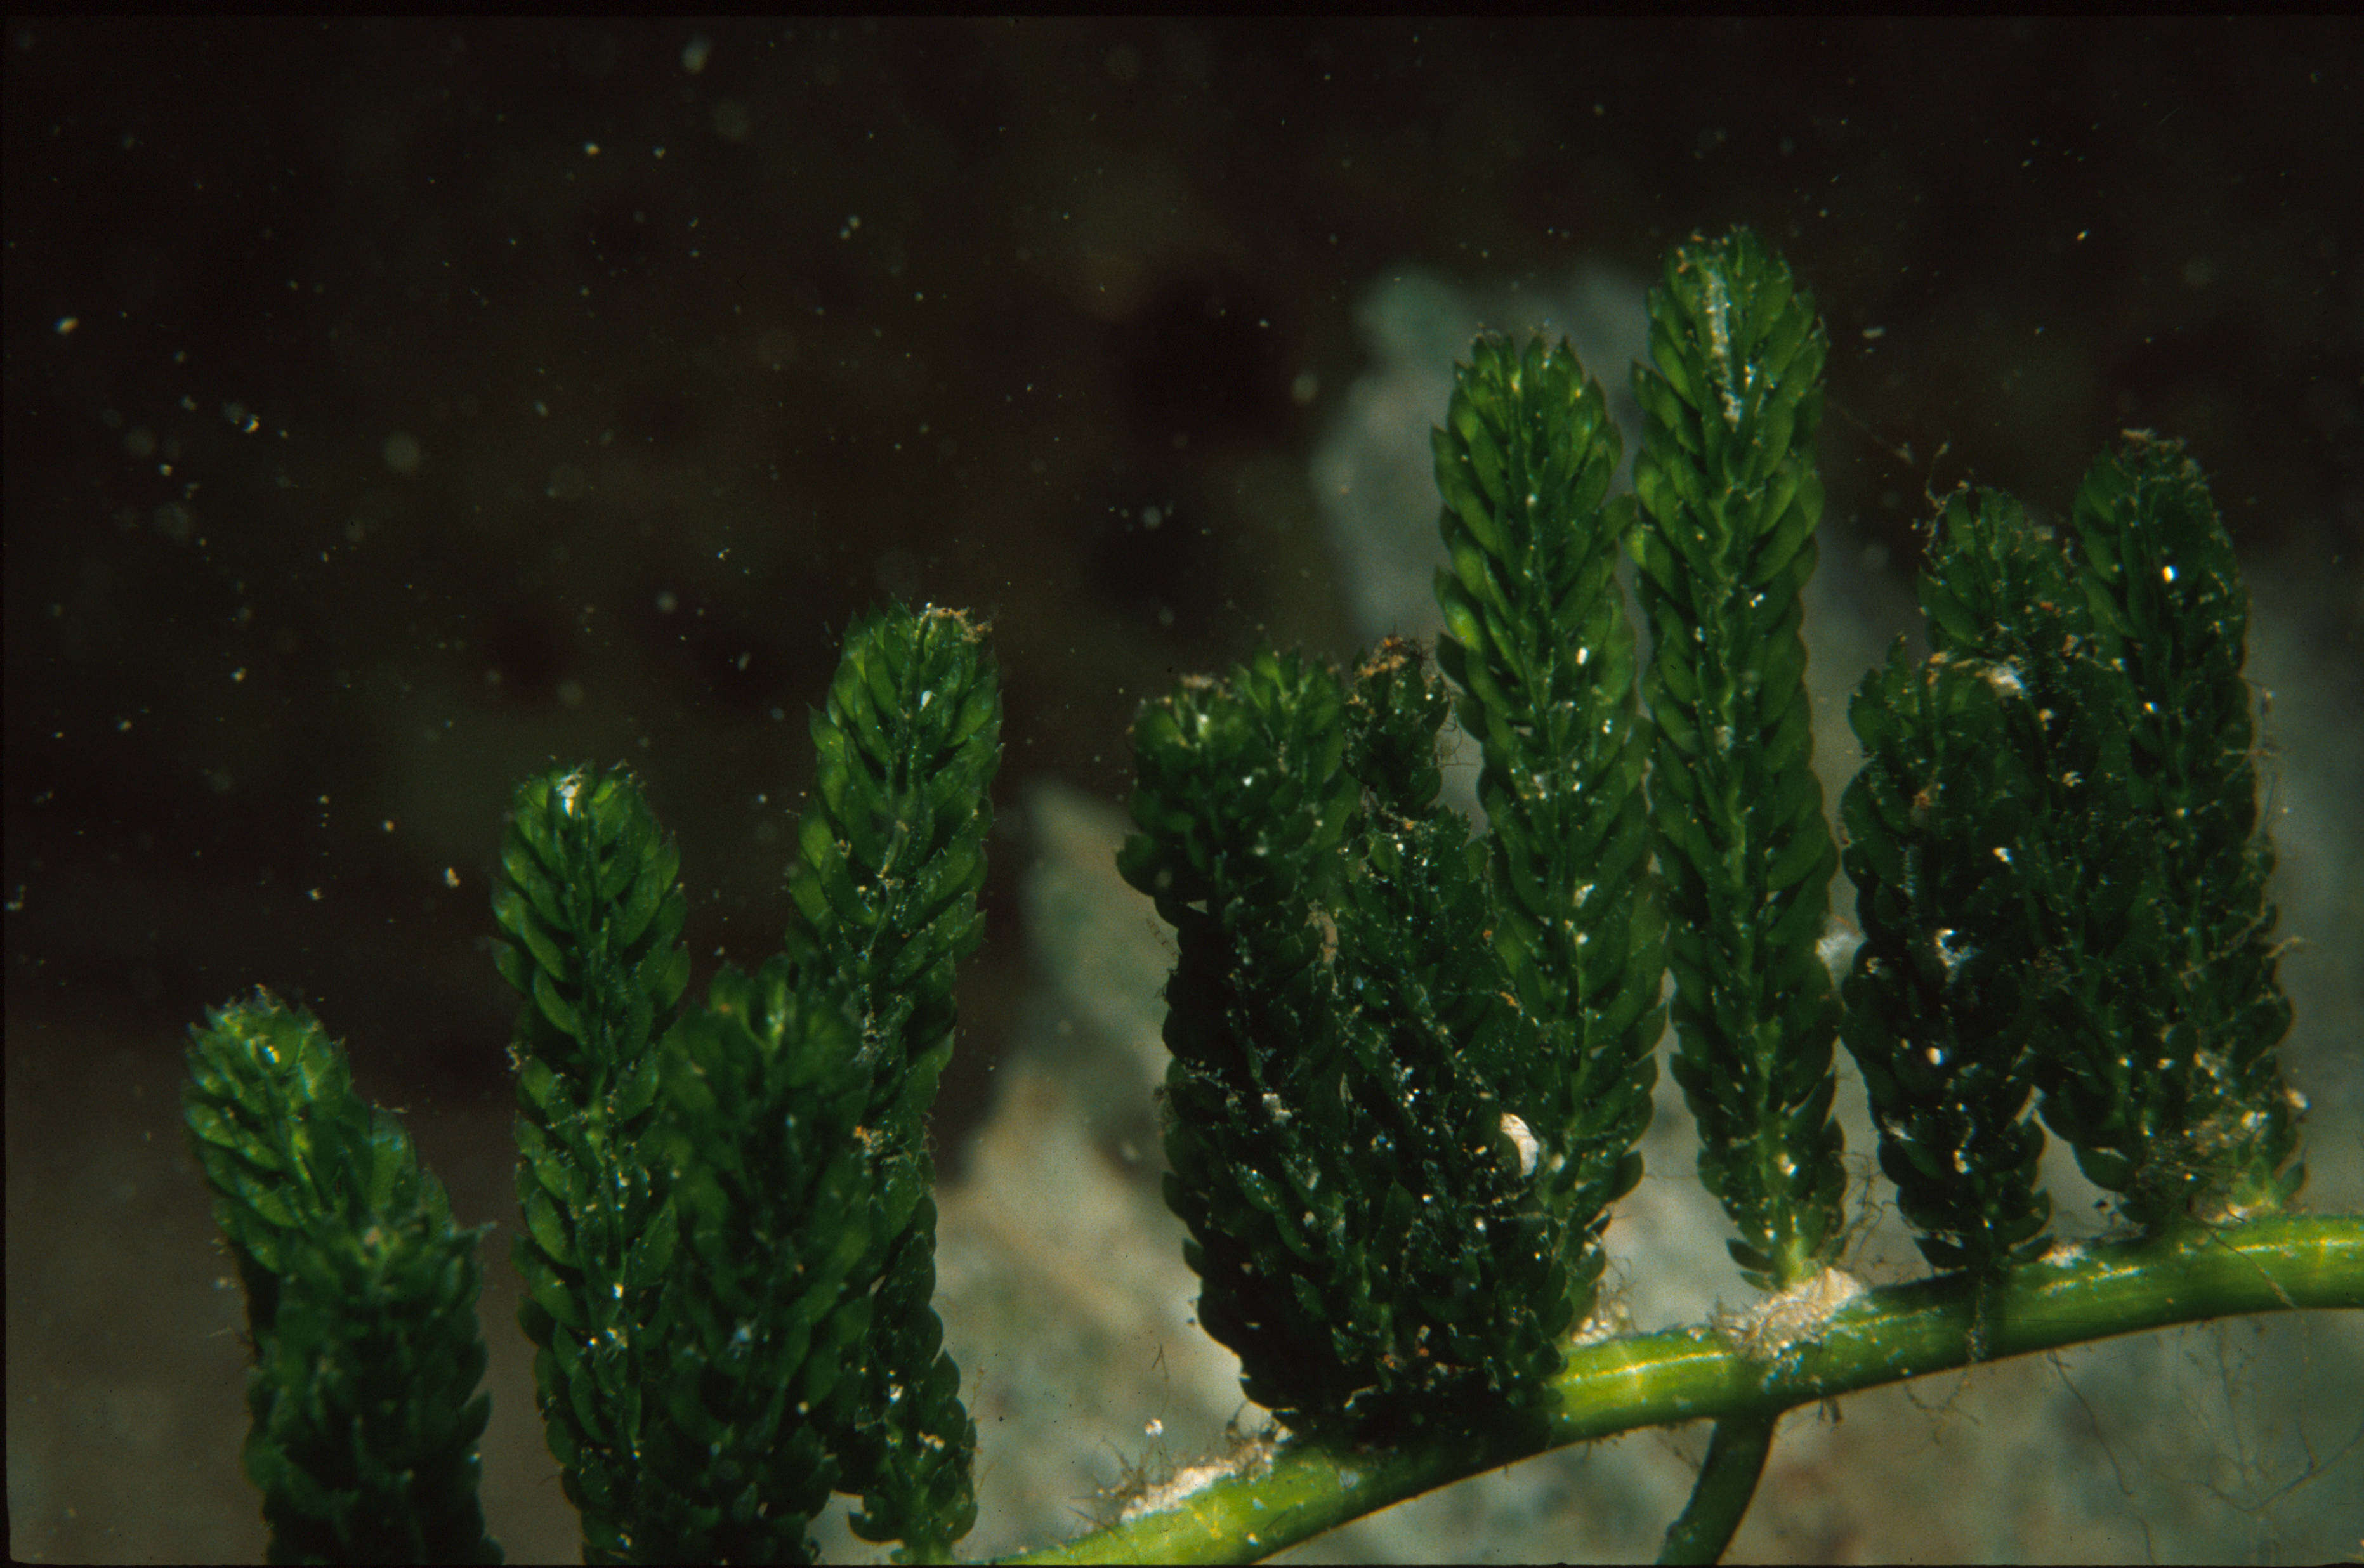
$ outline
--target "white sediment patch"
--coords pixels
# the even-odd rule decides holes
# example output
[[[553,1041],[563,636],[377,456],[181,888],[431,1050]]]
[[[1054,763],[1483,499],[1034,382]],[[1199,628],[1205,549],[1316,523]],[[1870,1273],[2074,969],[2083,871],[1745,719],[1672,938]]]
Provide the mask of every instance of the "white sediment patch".
[[[1842,1270],[1830,1267],[1806,1278],[1740,1313],[1719,1312],[1714,1318],[1715,1327],[1742,1353],[1755,1360],[1772,1360],[1799,1344],[1818,1342],[1839,1310],[1867,1293],[1865,1283]]]

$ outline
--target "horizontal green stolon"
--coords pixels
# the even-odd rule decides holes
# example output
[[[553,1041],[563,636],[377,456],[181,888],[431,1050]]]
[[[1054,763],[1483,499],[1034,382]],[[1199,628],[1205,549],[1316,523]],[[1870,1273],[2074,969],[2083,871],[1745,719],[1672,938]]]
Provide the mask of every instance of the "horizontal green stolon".
[[[1750,1362],[1712,1329],[1692,1327],[1576,1346],[1555,1386],[1549,1437],[1538,1445],[1439,1445],[1365,1454],[1315,1441],[1285,1444],[1269,1463],[1206,1485],[1173,1506],[1065,1544],[1007,1560],[1026,1562],[1254,1561],[1425,1491],[1554,1448],[1656,1424],[1774,1411],[1968,1364],[1978,1338],[1985,1362],[2214,1318],[2295,1309],[2364,1308],[2364,1217],[2273,1217],[2143,1242],[2094,1244],[2011,1271],[1980,1312],[1974,1285],[1956,1274],[1873,1289],[1834,1315],[1818,1342],[1799,1344],[1769,1362]]]

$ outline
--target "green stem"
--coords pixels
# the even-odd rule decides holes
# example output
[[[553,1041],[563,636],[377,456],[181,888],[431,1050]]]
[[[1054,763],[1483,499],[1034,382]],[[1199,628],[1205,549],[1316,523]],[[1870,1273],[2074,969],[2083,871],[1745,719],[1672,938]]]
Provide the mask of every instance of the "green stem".
[[[1717,1421],[1701,1475],[1684,1511],[1669,1528],[1658,1561],[1662,1564],[1710,1564],[1719,1562],[1748,1508],[1763,1472],[1778,1416],[1745,1412]]]
[[[1872,1290],[1834,1315],[1820,1342],[1796,1345],[1769,1362],[1750,1361],[1710,1329],[1687,1328],[1570,1347],[1567,1370],[1556,1380],[1547,1432],[1537,1441],[1502,1434],[1454,1445],[1364,1452],[1333,1444],[1290,1441],[1273,1452],[1269,1466],[1248,1465],[1165,1508],[1014,1562],[1223,1562],[1258,1559],[1433,1488],[1561,1446],[1658,1424],[1739,1416],[1767,1420],[1801,1405],[1982,1362],[2210,1318],[2280,1310],[2364,1308],[2364,1216],[2267,1218],[2141,1243],[2092,1244],[2064,1258],[2012,1269],[1979,1312],[1975,1284],[1957,1274]]]

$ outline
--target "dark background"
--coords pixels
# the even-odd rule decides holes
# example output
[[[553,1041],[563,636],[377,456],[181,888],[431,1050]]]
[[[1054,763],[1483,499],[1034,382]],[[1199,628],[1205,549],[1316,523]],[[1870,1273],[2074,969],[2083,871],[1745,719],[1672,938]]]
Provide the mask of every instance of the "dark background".
[[[10,1502],[17,1554],[192,1557],[259,1550],[259,1539],[118,1512],[125,1466],[213,1484],[239,1434],[233,1343],[188,1375],[231,1379],[194,1414],[171,1346],[183,1279],[219,1273],[172,1108],[185,1025],[255,983],[318,1006],[373,1097],[414,1110],[437,1168],[504,1201],[501,1146],[456,1129],[506,1121],[509,998],[485,956],[487,878],[510,788],[550,760],[630,761],[682,846],[693,953],[757,961],[777,943],[787,839],[810,763],[804,727],[848,619],[890,594],[989,615],[1007,699],[1002,795],[1045,775],[1121,802],[1134,708],[1179,673],[1228,664],[1266,640],[1345,655],[1353,641],[1306,460],[1359,359],[1353,307],[1372,278],[1406,264],[1475,282],[1558,279],[1584,261],[1648,275],[1671,242],[1755,223],[1817,294],[1833,341],[1823,455],[1831,510],[1910,574],[1927,493],[1975,477],[2057,512],[2095,452],[2128,426],[2187,438],[2247,558],[2302,562],[2319,587],[2293,637],[2356,715],[2364,526],[2364,195],[2358,30],[2349,23],[413,23],[10,22],[5,41],[6,819]],[[1028,984],[1013,890],[1029,845],[1006,810],[936,1130],[952,1176]]]

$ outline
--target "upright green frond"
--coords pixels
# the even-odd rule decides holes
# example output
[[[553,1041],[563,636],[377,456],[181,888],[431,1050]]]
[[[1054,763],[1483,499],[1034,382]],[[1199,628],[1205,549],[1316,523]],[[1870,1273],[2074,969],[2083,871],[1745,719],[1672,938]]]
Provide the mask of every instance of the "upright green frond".
[[[863,1120],[878,1137],[875,1163],[889,1201],[874,1247],[885,1262],[864,1355],[869,1395],[853,1429],[841,1437],[845,1487],[866,1498],[853,1528],[866,1540],[901,1540],[919,1555],[940,1554],[968,1530],[976,1516],[971,1471],[976,1437],[932,1305],[934,1234],[932,1164],[923,1142],[924,1119],[954,1043],[954,965],[979,941],[990,784],[999,759],[1000,694],[982,628],[958,611],[894,606],[850,629],[825,708],[811,718],[819,771],[788,882],[797,912],[787,932],[788,953],[808,973],[839,977],[858,1014],[872,1098]]]
[[[1565,1334],[1589,1302],[1599,1262],[1564,1218],[1535,1159],[1536,1096],[1523,1085],[1539,1051],[1535,1031],[1512,1010],[1488,933],[1495,915],[1464,823],[1439,806],[1435,745],[1446,699],[1412,645],[1389,641],[1363,665],[1344,699],[1332,672],[1266,653],[1225,684],[1190,680],[1136,723],[1138,823],[1119,864],[1178,929],[1181,957],[1168,992],[1167,1200],[1191,1230],[1186,1254],[1203,1281],[1199,1322],[1242,1355],[1246,1391],[1293,1428],[1394,1443],[1422,1433],[1467,1435],[1536,1418]]]
[[[482,1463],[477,1445],[489,1417],[489,1395],[475,1393],[488,1359],[475,1310],[483,1282],[475,1231],[456,1229],[438,1186],[428,1186],[416,1206],[377,1212],[359,1231],[341,1225],[291,1254],[275,1330],[265,1342],[254,1376],[270,1390],[246,1451],[248,1471],[264,1494],[274,1562],[497,1562],[503,1554],[486,1535],[478,1495]]]
[[[2303,1102],[2283,1084],[2276,1051],[2292,1018],[2276,973],[2275,911],[2263,895],[2274,852],[2258,811],[2254,724],[2243,667],[2248,604],[2232,549],[2200,472],[2177,445],[2137,433],[2091,470],[2073,507],[2077,563],[2092,617],[2096,659],[2111,673],[2116,717],[2126,733],[2128,805],[2157,853],[2157,946],[2131,995],[2140,1005],[2131,1066],[2099,1041],[2083,1060],[2063,1064],[2045,1107],[2047,1122],[2078,1145],[2096,1180],[2126,1195],[2132,1214],[2153,1226],[2184,1213],[2242,1213],[2280,1207],[2301,1184],[2296,1122]]]
[[[1348,1195],[1321,1172],[1337,1151],[1345,1119],[1327,907],[1343,873],[1339,859],[1358,792],[1344,766],[1346,725],[1338,678],[1330,669],[1266,651],[1225,682],[1186,676],[1173,695],[1145,708],[1132,729],[1137,773],[1132,816],[1141,829],[1123,845],[1119,870],[1176,930],[1180,956],[1166,990],[1165,1041],[1173,1055],[1165,1087],[1166,1201],[1191,1232],[1185,1254],[1203,1283],[1199,1320],[1242,1357],[1249,1396],[1293,1420],[1339,1410],[1359,1385],[1355,1367],[1331,1344],[1326,1311],[1293,1288],[1301,1273],[1319,1280],[1325,1247],[1338,1238]]]
[[[2235,889],[2247,924],[2262,917],[2256,904],[2272,863],[2271,843],[2259,828],[2252,695],[2243,673],[2248,601],[2231,546],[2198,466],[2184,456],[2181,445],[2135,433],[2119,454],[2104,455],[2088,473],[2072,510],[2079,573],[2092,611],[2097,652],[2127,681],[2131,760],[2137,788],[2134,803],[2161,832],[2171,882],[2180,898],[2204,888]]]
[[[1536,1022],[1518,1010],[1498,948],[1486,938],[1501,917],[1465,820],[1439,804],[1433,765],[1412,790],[1392,791],[1380,748],[1352,745],[1366,798],[1348,841],[1349,875],[1333,907],[1344,1108],[1345,1255],[1365,1266],[1336,1270],[1323,1294],[1334,1345],[1368,1381],[1348,1402],[1346,1429],[1367,1440],[1399,1441],[1422,1431],[1498,1431],[1541,1418],[1543,1390],[1563,1364],[1562,1340],[1591,1309],[1602,1260],[1597,1242],[1605,1214],[1572,1211],[1567,1144],[1552,1138],[1565,1080]],[[1404,751],[1433,758],[1446,695],[1411,645],[1388,642],[1357,670],[1348,713],[1405,740]]]
[[[287,1251],[309,1217],[352,1207],[362,1199],[356,1151],[368,1147],[369,1112],[352,1090],[347,1061],[305,1009],[288,1007],[266,991],[252,1000],[209,1011],[207,1028],[193,1029],[183,1102],[194,1150],[214,1195],[214,1209],[246,1289],[250,1330],[259,1339],[275,1324],[279,1282],[287,1271]]]
[[[519,1020],[512,1053],[538,1060],[552,1071],[606,1093],[652,1069],[649,1050],[686,985],[689,962],[678,940],[686,909],[677,885],[679,851],[660,833],[636,783],[620,767],[597,778],[586,766],[547,773],[519,787],[503,842],[503,884],[495,891],[494,916],[514,942],[496,949],[502,974],[530,1001]]]
[[[1501,338],[1478,338],[1433,443],[1449,567],[1437,574],[1436,594],[1447,621],[1438,662],[1461,689],[1460,718],[1484,748],[1479,792],[1490,826],[1490,858],[1499,909],[1493,933],[1517,1007],[1541,1035],[1515,1090],[1545,1151],[1546,1185],[1580,1233],[1597,1237],[1608,1204],[1630,1192],[1642,1172],[1636,1143],[1649,1118],[1664,961],[1642,785],[1648,744],[1636,703],[1634,639],[1615,576],[1620,525],[1603,505],[1621,445],[1601,394],[1564,343],[1549,351],[1538,338],[1520,355]]]
[[[496,951],[503,976],[527,995],[510,1051],[518,1079],[519,1192],[526,1224],[515,1251],[527,1292],[519,1324],[537,1347],[536,1391],[563,1486],[583,1515],[586,1560],[613,1561],[663,1548],[631,1535],[643,1485],[643,1397],[657,1299],[675,1256],[678,1223],[642,1142],[656,1102],[659,1073],[655,1045],[687,983],[687,953],[678,943],[686,911],[676,881],[679,853],[661,834],[637,784],[620,768],[597,779],[582,768],[549,772],[519,787],[503,845],[504,883],[494,897],[495,917],[515,943]]]
[[[655,1372],[667,1420],[652,1424],[645,1458],[652,1482],[639,1532],[680,1560],[743,1562],[812,1560],[807,1528],[842,1475],[825,1441],[854,1418],[847,1405],[864,1393],[859,1351],[871,1320],[884,1213],[862,1118],[871,1091],[855,1024],[837,986],[797,973],[786,958],[775,958],[753,977],[728,968],[714,981],[708,1006],[686,1013],[663,1041],[663,1098],[652,1140],[683,1222],[680,1262],[663,1300],[665,1363]]]
[[[2128,874],[2124,845],[2091,812],[2096,791],[2109,792],[2113,770],[2082,719],[2092,686],[2082,606],[2058,553],[2007,496],[1951,497],[1939,520],[1921,595],[1935,654],[1916,664],[1899,649],[1865,680],[1849,710],[1866,761],[1843,798],[1847,868],[1865,939],[1847,984],[1844,1038],[1865,1074],[1886,1170],[1933,1265],[1989,1275],[2043,1252],[2050,1202],[2034,1184],[2044,1138],[2026,1110],[2043,1065],[2083,1033],[2100,970],[2080,948],[2108,906],[2094,882]]]
[[[263,1494],[273,1562],[498,1562],[501,1551],[485,1535],[477,1489],[489,1396],[474,1393],[487,1361],[474,1310],[482,1282],[475,1231],[455,1226],[441,1184],[423,1170],[401,1126],[354,1094],[345,1056],[309,1014],[263,994],[212,1013],[206,1029],[193,1031],[184,1114],[247,1292],[254,1358],[247,1387],[253,1424],[245,1449],[246,1470]]]
[[[982,938],[976,897],[983,885],[990,785],[999,760],[1000,698],[984,628],[956,610],[896,605],[850,628],[825,707],[810,718],[818,762],[813,800],[800,824],[798,854],[788,873],[797,912],[787,933],[789,952],[853,979],[861,990],[864,1049],[875,1055],[874,1093],[900,1102],[875,1106],[880,1124],[892,1118],[899,1138],[913,1142],[953,1044],[953,967]]]
[[[1812,458],[1825,340],[1810,296],[1793,294],[1790,272],[1747,229],[1678,250],[1650,300],[1654,371],[1637,367],[1634,386],[1647,422],[1634,478],[1641,516],[1632,537],[1640,597],[1656,641],[1645,692],[1655,728],[1649,802],[1659,868],[1666,882],[1678,1051],[1672,1069],[1701,1129],[1701,1177],[1740,1228],[1733,1254],[1759,1284],[1786,1286],[1826,1264],[1839,1239],[1843,1182],[1838,1129],[1829,1116],[1834,1011],[1828,973],[1818,953],[1835,859],[1812,770],[1799,595],[1814,564],[1822,492]]]
[[[2076,505],[2076,557],[2067,558],[2003,496],[1956,497],[1946,507],[1922,593],[1935,654],[1917,672],[1897,661],[1867,684],[1854,712],[1868,763],[1848,795],[1849,860],[1868,939],[1849,987],[1848,1040],[1866,1070],[1889,1167],[1934,1261],[1992,1269],[2035,1246],[2035,1209],[2013,1209],[2012,1167],[2033,1167],[2037,1134],[2016,1118],[2027,1084],[2043,1089],[2043,1117],[2097,1184],[2123,1195],[2127,1216],[2153,1229],[2186,1217],[2278,1207],[2296,1184],[2294,1107],[2272,1054],[2290,1016],[2276,982],[2262,889],[2271,849],[2257,821],[2247,689],[2239,673],[2246,605],[2230,550],[2196,470],[2175,449],[2139,439],[2095,466]]]

